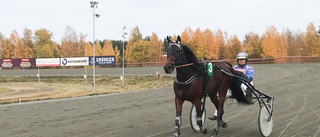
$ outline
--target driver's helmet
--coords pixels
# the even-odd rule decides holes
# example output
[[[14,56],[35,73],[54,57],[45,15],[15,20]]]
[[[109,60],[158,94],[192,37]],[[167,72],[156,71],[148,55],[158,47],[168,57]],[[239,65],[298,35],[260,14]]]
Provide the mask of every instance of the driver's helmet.
[[[246,65],[248,61],[248,54],[245,52],[241,52],[239,53],[238,53],[237,57],[237,61],[240,59],[245,59],[246,61]],[[238,61],[238,63],[239,63],[239,62]]]

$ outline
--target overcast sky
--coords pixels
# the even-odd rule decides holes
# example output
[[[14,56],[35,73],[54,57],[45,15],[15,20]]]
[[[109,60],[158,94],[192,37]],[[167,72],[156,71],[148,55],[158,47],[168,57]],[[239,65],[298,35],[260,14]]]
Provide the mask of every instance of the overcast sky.
[[[226,32],[230,35],[237,35],[242,41],[245,34],[251,31],[262,35],[265,31],[267,27],[274,26],[281,32],[285,27],[295,31],[305,32],[307,26],[313,21],[318,31],[320,23],[320,0],[98,0],[98,8],[94,10],[96,14],[100,14],[100,18],[95,18],[95,38],[99,40],[108,39],[121,40],[122,30],[125,25],[126,27],[125,32],[130,33],[135,26],[138,26],[143,36],[151,36],[153,32],[157,34],[160,39],[164,38],[168,35],[179,35],[186,27],[190,27],[194,30],[198,28],[202,30],[208,28],[214,32],[219,29]],[[67,26],[72,27],[78,35],[81,33],[87,35],[86,40],[93,40],[93,10],[90,6],[90,0],[0,0],[0,32],[8,39],[13,30],[17,31],[22,38],[23,36],[23,30],[27,28],[33,31],[44,28],[53,33],[53,40],[59,43],[64,34],[65,30]]]

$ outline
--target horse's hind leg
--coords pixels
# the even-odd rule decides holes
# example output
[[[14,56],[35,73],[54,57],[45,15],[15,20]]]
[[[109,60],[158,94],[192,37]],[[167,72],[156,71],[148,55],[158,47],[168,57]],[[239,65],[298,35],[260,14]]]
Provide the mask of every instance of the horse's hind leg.
[[[217,135],[219,131],[220,127],[224,127],[225,128],[227,127],[227,123],[224,122],[222,116],[223,118],[224,110],[224,105],[226,93],[227,89],[221,88],[223,89],[219,90],[221,92],[218,92],[219,96],[218,102],[216,99],[215,101],[215,97],[214,96],[210,96],[211,99],[215,104],[216,102],[214,102],[217,101],[216,107],[217,105],[217,122],[216,127],[213,132],[212,135],[212,137]]]
[[[174,136],[177,137],[180,135],[181,120],[182,106],[183,103],[185,101],[180,98],[176,97],[175,97],[176,114],[175,123],[175,131]]]
[[[194,103],[195,107],[196,107],[197,115],[197,125],[199,126],[200,130],[203,134],[206,134],[207,133],[207,129],[203,127],[202,115],[203,113],[202,109],[204,109],[204,106],[202,107],[201,97],[200,99],[196,99]]]
[[[216,112],[217,113],[218,104],[219,104],[218,100],[217,93],[214,92],[213,94],[209,94],[211,95],[209,96],[211,101],[214,105],[215,106],[215,110],[213,114],[213,117],[217,116]],[[212,118],[211,120],[213,120]]]
[[[217,127],[219,127],[227,128],[227,123],[223,121],[224,107],[225,100],[226,98],[226,94],[228,89],[223,89],[220,91],[226,91],[224,92],[219,92],[219,98],[220,96],[219,100],[218,113],[217,124],[218,122]]]

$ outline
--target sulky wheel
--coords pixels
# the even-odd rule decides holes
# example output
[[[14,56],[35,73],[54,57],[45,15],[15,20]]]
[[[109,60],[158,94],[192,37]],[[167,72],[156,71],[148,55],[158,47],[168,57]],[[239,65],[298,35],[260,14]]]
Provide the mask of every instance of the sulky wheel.
[[[201,131],[199,126],[197,124],[197,114],[195,105],[192,105],[190,113],[190,123],[192,128],[195,132],[199,132]],[[206,111],[204,108],[203,113],[201,118],[202,120],[202,126],[204,125],[206,116]]]
[[[274,121],[273,116],[273,113],[271,117],[270,116],[270,115],[266,107],[268,107],[269,110],[272,111],[271,105],[267,104],[265,105],[261,105],[259,115],[259,119],[258,117],[259,123],[259,128],[260,132],[264,137],[268,137],[271,133],[273,128]]]

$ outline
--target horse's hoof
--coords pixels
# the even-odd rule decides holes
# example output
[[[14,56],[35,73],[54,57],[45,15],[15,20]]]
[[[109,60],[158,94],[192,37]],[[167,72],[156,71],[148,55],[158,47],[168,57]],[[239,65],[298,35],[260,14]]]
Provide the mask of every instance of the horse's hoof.
[[[202,132],[203,134],[207,134],[208,132],[209,131],[205,128]]]
[[[222,122],[222,126],[223,128],[227,128],[227,126],[228,126],[226,122]]]
[[[216,137],[218,134],[218,130],[216,129],[215,128],[211,136],[212,137]]]
[[[215,116],[209,117],[207,118],[210,120],[217,120],[217,116],[213,115]]]
[[[175,137],[179,137],[179,134],[175,133],[174,136]]]

